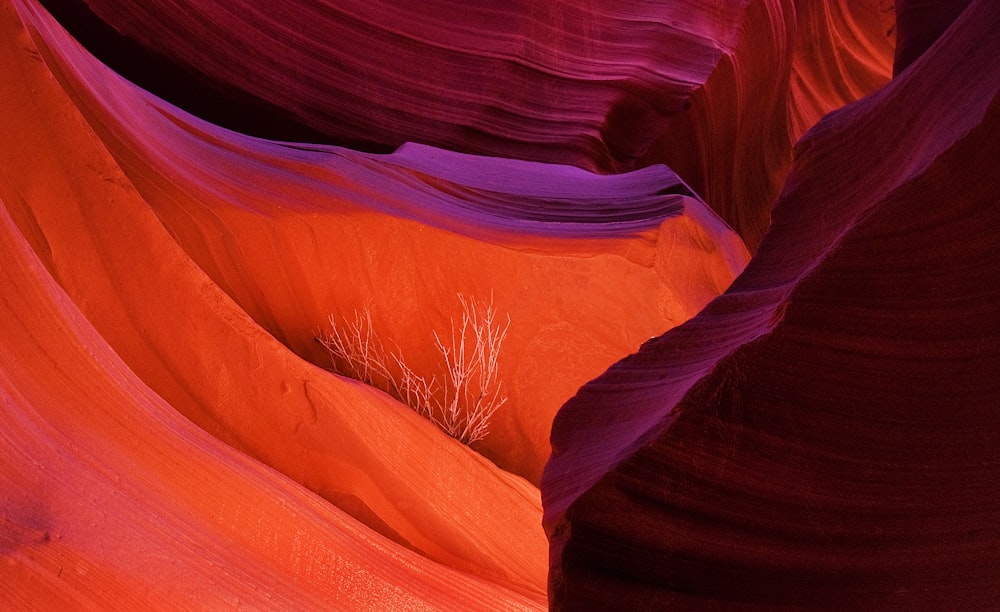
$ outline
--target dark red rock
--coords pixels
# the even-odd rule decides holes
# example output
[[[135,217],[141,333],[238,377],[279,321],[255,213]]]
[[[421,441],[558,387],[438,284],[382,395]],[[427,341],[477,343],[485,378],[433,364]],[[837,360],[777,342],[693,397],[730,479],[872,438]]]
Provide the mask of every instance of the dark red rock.
[[[881,91],[822,120],[798,145],[792,170],[757,255],[730,289],[693,320],[653,341],[584,388],[560,412],[553,427],[553,454],[543,477],[543,501],[551,544],[550,603],[557,609],[733,608],[764,606],[917,609],[983,609],[1000,598],[1000,465],[998,461],[1000,370],[1000,240],[994,231],[1000,224],[1000,154],[994,143],[1000,135],[1000,37],[1000,4],[973,1],[920,60]]]
[[[893,74],[899,74],[915,61],[933,44],[937,41],[969,4],[969,0],[896,0],[895,7],[897,30],[897,41],[893,69]]]
[[[301,126],[323,134],[326,142],[382,152],[411,141],[464,152],[577,165],[590,170],[628,170],[664,130],[667,120],[683,110],[692,91],[704,84],[719,58],[732,47],[748,0],[709,0],[679,5],[669,12],[655,2],[603,0],[585,5],[564,1],[497,4],[438,0],[411,4],[382,0],[256,2],[212,0],[198,2],[87,0],[88,11],[75,0],[47,0],[46,7],[75,18],[66,23],[106,61],[166,99],[189,101],[224,121],[233,102],[254,105],[274,130],[301,132]],[[154,59],[164,71],[150,70],[128,56],[134,48]],[[202,88],[211,101],[196,101],[190,90]],[[108,26],[117,33],[109,43]]]

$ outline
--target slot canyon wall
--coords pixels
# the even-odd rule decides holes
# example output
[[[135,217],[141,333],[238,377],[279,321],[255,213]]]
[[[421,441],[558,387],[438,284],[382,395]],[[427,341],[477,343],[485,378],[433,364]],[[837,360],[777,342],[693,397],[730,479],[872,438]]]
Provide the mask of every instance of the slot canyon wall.
[[[998,111],[1000,10],[991,2],[741,0],[490,3],[351,1],[4,0],[0,10],[0,602],[15,609],[208,608],[453,610],[822,607],[977,608],[997,599],[1000,366],[1000,280]],[[490,302],[510,327],[496,367],[505,398],[484,439],[464,446],[390,395],[338,373],[317,337],[356,312],[418,372],[433,373],[441,357],[434,342],[461,318],[464,297]]]

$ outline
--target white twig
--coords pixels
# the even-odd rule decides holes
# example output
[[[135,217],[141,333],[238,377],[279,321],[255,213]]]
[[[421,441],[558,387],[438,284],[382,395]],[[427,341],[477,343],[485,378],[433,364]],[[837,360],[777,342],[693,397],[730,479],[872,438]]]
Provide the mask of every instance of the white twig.
[[[498,356],[510,325],[509,314],[502,325],[497,322],[492,295],[488,304],[480,304],[459,294],[458,298],[462,308],[462,317],[459,325],[451,318],[451,336],[444,339],[434,330],[433,335],[437,348],[444,360],[442,382],[435,376],[428,377],[420,376],[407,365],[400,351],[388,352],[373,331],[370,311],[355,312],[354,319],[338,326],[334,318],[330,316],[331,332],[318,340],[327,348],[338,372],[386,391],[437,425],[448,434],[466,443],[482,440],[489,432],[489,423],[494,413],[507,401],[498,372]]]

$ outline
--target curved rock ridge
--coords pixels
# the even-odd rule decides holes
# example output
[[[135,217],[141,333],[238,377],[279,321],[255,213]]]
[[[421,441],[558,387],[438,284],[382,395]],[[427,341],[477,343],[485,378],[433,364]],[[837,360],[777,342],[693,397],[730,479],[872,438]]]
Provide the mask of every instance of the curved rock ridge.
[[[827,113],[861,98],[885,85],[891,77],[896,38],[895,12],[899,3],[892,0],[840,0],[821,3],[802,1],[796,3],[796,33],[790,83],[791,94],[789,106],[790,132],[794,142]]]
[[[181,607],[311,609],[540,609],[629,609],[985,609],[1000,597],[997,399],[1000,395],[1000,208],[1000,68],[1000,7],[990,0],[739,0],[489,3],[291,0],[274,3],[89,0],[0,0],[0,457],[0,608]],[[508,399],[485,440],[464,447],[388,395],[325,370],[330,361],[315,337],[358,311],[420,373],[436,367],[435,333],[448,333],[465,298],[490,302],[511,325],[499,367]]]
[[[541,507],[537,487],[505,472],[377,390],[334,376],[300,359],[253,322],[179,247],[65,94],[42,59],[51,49],[34,44],[9,3],[2,10],[3,131],[1,200],[37,257],[67,294],[58,301],[76,304],[110,350],[84,340],[74,349],[60,347],[60,330],[79,327],[45,304],[11,302],[4,325],[53,330],[34,342],[49,349],[32,357],[30,344],[6,359],[2,376],[16,383],[5,409],[21,415],[29,434],[36,403],[74,420],[103,419],[103,429],[45,433],[40,441],[14,439],[20,449],[55,444],[44,439],[54,435],[62,446],[93,446],[95,458],[79,465],[81,472],[120,471],[141,486],[188,489],[189,502],[163,508],[172,521],[185,521],[192,511],[232,529],[198,523],[177,529],[177,546],[170,548],[171,527],[148,535],[162,543],[154,568],[197,554],[183,542],[188,531],[250,555],[239,571],[267,572],[258,555],[278,555],[266,563],[287,563],[286,575],[345,605],[371,591],[389,608],[396,588],[401,605],[424,594],[407,595],[406,566],[413,567],[415,582],[440,567],[442,579],[478,591],[459,596],[462,605],[490,608],[492,599],[539,604],[544,594],[546,541],[540,526]],[[199,502],[204,486],[176,475],[177,470],[234,471],[231,458],[217,461],[185,452],[182,439],[169,448],[150,438],[157,431],[132,432],[153,416],[141,412],[154,393],[158,407],[164,402],[218,439],[281,472],[351,515],[356,523],[329,509],[316,519],[305,508],[323,505],[303,488],[289,498],[290,485],[259,465],[230,474],[214,494]],[[75,505],[72,487],[55,488],[48,502],[41,484],[25,497],[8,481],[0,508],[5,520],[21,521],[21,506],[34,496],[42,517],[50,504],[70,504],[52,530],[86,522],[86,538],[114,529],[115,513],[100,517],[102,495],[115,508],[113,481]],[[134,394],[134,374],[111,389],[75,398],[73,389],[39,399],[18,388],[29,366],[31,384],[93,377],[99,368],[125,369],[108,354],[117,354],[149,387],[121,409],[101,394]],[[247,533],[268,540],[249,548],[233,535],[251,522],[258,497],[244,494],[266,472],[276,497],[259,520],[276,522],[273,532],[263,528]],[[51,573],[16,555],[10,559],[24,584],[38,590],[61,588]],[[61,462],[33,459],[29,453],[4,462],[21,482],[35,470],[59,477]],[[172,587],[172,573],[124,574],[120,579],[135,592]],[[139,521],[120,537],[128,541],[121,563],[143,550],[144,531],[157,529],[158,522]],[[94,592],[114,601],[116,572],[95,558]],[[314,533],[324,519],[349,531],[322,554],[330,533]],[[26,1],[17,6],[26,23],[46,27],[46,15]],[[372,532],[366,535],[361,523],[437,563],[399,552]],[[20,298],[22,279],[14,277],[3,285],[4,299]],[[340,571],[330,555],[346,555],[351,563],[335,581],[325,577]],[[458,605],[439,582],[438,607]],[[132,473],[131,461],[153,461],[148,473]],[[397,560],[379,577],[370,573],[385,563],[384,553]],[[89,351],[84,370],[67,366]],[[3,267],[17,269],[28,255],[19,255]],[[219,579],[233,584],[241,579],[236,573]],[[137,488],[129,494],[140,500],[145,489]],[[281,504],[287,505],[289,516],[278,516]],[[135,458],[128,452],[150,446]],[[479,581],[451,570],[486,578]]]
[[[542,609],[537,597],[528,597],[429,560],[377,534],[292,481],[206,434],[181,416],[133,374],[55,282],[4,207],[0,208],[0,328],[0,498],[0,602],[12,609],[101,609],[109,605],[133,609],[203,608],[328,609]],[[9,25],[10,9],[3,7],[3,19]]]
[[[464,152],[575,165],[592,170],[629,170],[662,130],[666,120],[684,109],[691,92],[705,81],[721,55],[732,47],[747,0],[687,2],[669,6],[634,0],[581,3],[564,1],[496,4],[437,0],[411,5],[388,1],[309,2],[290,0],[261,7],[252,1],[150,2],[139,5],[118,0],[54,0],[44,3],[73,21],[74,34],[125,75],[169,100],[181,101],[186,77],[206,88],[197,97],[217,96],[215,103],[199,103],[207,118],[224,123],[233,100],[244,106],[248,98],[329,137],[333,143],[380,152],[413,141]],[[132,60],[132,50],[158,58],[167,75]]]
[[[772,207],[791,164],[793,144],[823,115],[876,90],[890,79],[893,58],[891,2],[883,0],[841,0],[826,2],[783,0],[755,0],[748,5],[734,50],[724,54],[707,82],[692,95],[690,110],[674,119],[640,163],[664,163],[674,169],[742,238],[753,253],[767,227]]]
[[[453,1],[430,2],[409,9],[378,2],[364,4],[283,2],[262,12],[223,2],[141,7],[115,0],[48,0],[48,4],[93,52],[131,79],[203,118],[273,139],[333,142],[369,151],[388,152],[410,140],[463,152],[572,165],[602,172],[622,172],[660,163],[672,167],[754,250],[768,224],[770,208],[788,171],[793,143],[824,114],[874,90],[888,80],[893,63],[892,0],[841,0],[821,3],[783,0],[671,3],[514,3],[503,8],[462,5],[459,19]],[[254,62],[259,49],[267,49],[267,61]]]
[[[160,398],[210,434],[292,478],[368,527],[442,564],[485,580],[456,579],[460,589],[497,592],[480,600],[484,607],[539,603],[545,584],[545,546],[538,490],[446,437],[409,410],[370,388],[330,375],[297,358],[275,336],[305,355],[316,350],[312,337],[327,314],[374,302],[379,323],[396,327],[400,346],[429,345],[430,331],[454,309],[443,302],[460,290],[495,297],[518,325],[506,371],[511,383],[511,407],[480,450],[535,481],[548,454],[548,427],[555,410],[575,389],[649,337],[690,316],[727,286],[748,258],[741,241],[668,170],[659,166],[623,176],[599,177],[574,168],[509,160],[485,160],[410,144],[391,157],[256,140],[213,127],[143,93],[88,57],[35,2],[15,2],[30,38],[10,6],[4,7],[4,178],[0,198],[33,252],[114,353]],[[24,588],[46,591],[47,573],[26,569],[17,578]],[[336,583],[329,596],[336,602],[360,596],[364,585]],[[231,509],[212,501],[206,511],[226,518]],[[122,578],[123,588],[142,589],[140,577]],[[116,583],[102,573],[92,592]],[[141,523],[124,539],[143,537]],[[357,545],[372,555],[371,537]],[[608,330],[607,317],[621,322]]]
[[[51,49],[50,60],[126,174],[189,256],[255,320],[298,354],[325,366],[330,360],[315,340],[331,314],[341,320],[362,307],[372,313],[373,326],[420,371],[433,371],[437,360],[432,331],[445,331],[458,308],[457,293],[494,299],[498,311],[513,322],[500,368],[510,402],[493,420],[492,434],[476,447],[501,467],[537,482],[549,451],[549,427],[556,410],[576,389],[648,339],[689,318],[726,288],[748,259],[740,239],[704,206],[668,168],[657,166],[622,175],[600,176],[572,167],[493,158],[486,159],[409,144],[393,155],[371,155],[343,149],[264,141],[225,130],[194,118],[128,83],[89,56],[40,12],[34,20]],[[213,413],[210,397],[192,398],[193,383],[152,371],[144,378],[184,413]],[[100,309],[112,344],[147,350],[145,338],[119,336],[112,311]],[[134,310],[149,310],[137,299]]]
[[[698,198],[672,170],[661,164],[620,175],[597,175],[575,167],[469,155],[408,143],[391,155],[377,159],[382,168],[393,166],[407,171],[434,188],[434,197],[425,199],[427,206],[408,213],[417,220],[434,223],[446,229],[478,235],[499,230],[538,237],[577,238],[628,237],[660,226],[665,219],[684,214],[686,199]],[[391,211],[398,215],[405,211]]]
[[[996,449],[1000,387],[1000,262],[995,228],[1000,222],[997,139],[1000,134],[1000,67],[991,60],[1000,54],[1000,6],[984,0],[972,1],[935,43],[884,89],[825,118],[797,144],[794,166],[774,209],[773,221],[753,260],[732,286],[691,321],[652,341],[585,387],[558,413],[553,428],[553,454],[541,481],[546,529],[550,539],[550,603],[554,608],[649,607],[719,608],[800,607],[925,609],[990,607],[999,594],[996,554],[1000,541]]]

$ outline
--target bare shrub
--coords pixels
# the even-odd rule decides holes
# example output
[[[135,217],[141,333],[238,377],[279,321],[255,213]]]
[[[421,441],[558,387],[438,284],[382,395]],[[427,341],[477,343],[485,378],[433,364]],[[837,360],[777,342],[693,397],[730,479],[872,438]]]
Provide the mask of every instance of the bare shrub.
[[[330,316],[331,331],[318,340],[328,349],[337,372],[378,388],[392,395],[431,421],[451,436],[467,444],[487,437],[491,417],[507,400],[498,377],[497,359],[510,324],[509,315],[501,325],[491,299],[489,303],[478,303],[459,294],[458,298],[462,308],[462,316],[459,322],[452,318],[450,335],[442,337],[437,331],[433,332],[436,347],[443,357],[443,367],[440,375],[422,376],[409,367],[400,350],[388,351],[380,339],[373,331],[370,311],[355,312],[353,318],[340,323]]]

